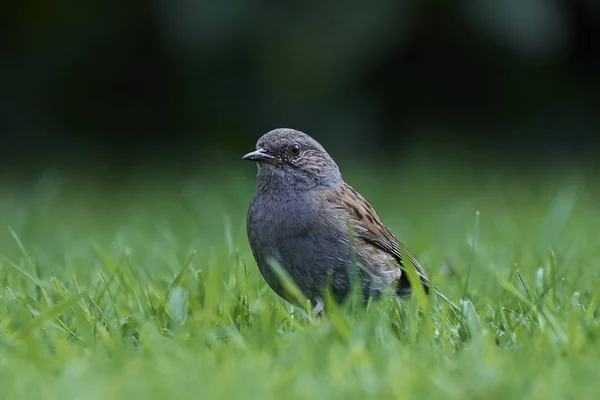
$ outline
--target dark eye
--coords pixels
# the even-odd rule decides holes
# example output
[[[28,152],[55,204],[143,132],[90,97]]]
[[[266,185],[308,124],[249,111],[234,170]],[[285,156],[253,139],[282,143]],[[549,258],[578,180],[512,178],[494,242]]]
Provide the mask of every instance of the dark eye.
[[[296,156],[298,156],[300,153],[301,149],[299,145],[297,144],[293,144],[290,148],[289,150],[291,155]]]

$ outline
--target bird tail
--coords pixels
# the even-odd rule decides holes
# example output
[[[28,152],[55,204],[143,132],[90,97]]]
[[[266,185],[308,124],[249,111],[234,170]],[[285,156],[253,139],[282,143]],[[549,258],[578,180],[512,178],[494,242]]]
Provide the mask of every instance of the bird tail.
[[[404,247],[404,251],[407,258],[413,266],[415,271],[419,277],[425,293],[429,295],[431,288],[437,296],[446,302],[458,318],[462,314],[460,308],[454,303],[436,287],[432,286],[429,280],[425,275],[424,270],[414,256]],[[399,285],[397,290],[397,294],[402,297],[411,296],[412,290],[410,284],[405,286]],[[400,265],[403,270],[403,276],[407,275],[404,265]]]

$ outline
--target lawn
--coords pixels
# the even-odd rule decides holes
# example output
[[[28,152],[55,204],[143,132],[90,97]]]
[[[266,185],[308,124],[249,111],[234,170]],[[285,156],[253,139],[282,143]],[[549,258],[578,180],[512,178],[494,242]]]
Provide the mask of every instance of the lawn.
[[[278,298],[261,280],[245,237],[245,212],[253,192],[254,167],[243,163],[238,170],[213,169],[181,177],[141,174],[101,181],[52,170],[31,181],[4,181],[0,187],[0,391],[2,398],[81,399],[202,399],[429,398],[532,398],[557,399],[597,397],[600,362],[600,234],[600,179],[575,169],[542,173],[522,173],[417,165],[367,170],[351,165],[344,169],[346,179],[370,201],[387,224],[423,264],[432,281],[462,309],[458,316],[436,298],[417,297],[402,302],[388,295],[364,308],[352,303],[330,309],[318,319]]]

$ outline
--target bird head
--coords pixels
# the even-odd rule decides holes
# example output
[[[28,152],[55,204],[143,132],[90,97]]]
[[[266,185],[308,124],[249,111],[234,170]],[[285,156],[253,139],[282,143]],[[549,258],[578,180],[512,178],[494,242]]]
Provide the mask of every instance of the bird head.
[[[269,180],[271,185],[285,185],[290,188],[303,189],[309,189],[321,186],[334,186],[340,184],[341,178],[338,166],[322,145],[305,133],[291,129],[282,128],[273,130],[265,134],[257,141],[256,150],[243,156],[243,159],[257,162],[259,169],[257,179]]]

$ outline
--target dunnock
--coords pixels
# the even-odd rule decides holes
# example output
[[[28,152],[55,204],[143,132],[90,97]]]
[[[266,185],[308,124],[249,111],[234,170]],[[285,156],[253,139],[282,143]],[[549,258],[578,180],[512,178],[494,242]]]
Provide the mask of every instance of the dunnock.
[[[247,232],[252,252],[262,275],[271,288],[280,296],[292,303],[297,302],[285,289],[271,263],[275,261],[289,276],[306,297],[312,301],[317,313],[324,307],[321,295],[328,283],[336,301],[341,302],[349,293],[354,282],[360,282],[365,300],[370,296],[376,297],[387,287],[394,286],[396,295],[404,297],[411,295],[412,289],[407,276],[403,271],[407,261],[414,267],[427,293],[430,284],[421,266],[383,223],[368,202],[344,181],[334,160],[318,142],[304,133],[291,129],[275,129],[262,136],[257,142],[256,151],[246,154],[243,159],[257,161],[256,193],[250,204],[247,216]]]

